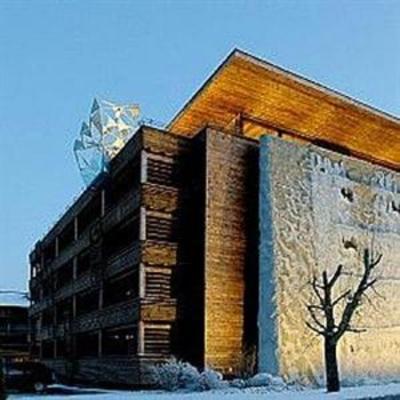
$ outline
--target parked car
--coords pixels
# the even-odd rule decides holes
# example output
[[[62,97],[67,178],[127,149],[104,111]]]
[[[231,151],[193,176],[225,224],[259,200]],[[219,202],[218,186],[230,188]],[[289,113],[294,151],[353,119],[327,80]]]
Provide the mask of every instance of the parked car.
[[[40,393],[46,390],[47,386],[55,382],[54,375],[51,370],[44,365],[38,362],[24,362],[9,362],[3,364],[3,370],[5,381],[5,386],[7,390],[32,391]]]

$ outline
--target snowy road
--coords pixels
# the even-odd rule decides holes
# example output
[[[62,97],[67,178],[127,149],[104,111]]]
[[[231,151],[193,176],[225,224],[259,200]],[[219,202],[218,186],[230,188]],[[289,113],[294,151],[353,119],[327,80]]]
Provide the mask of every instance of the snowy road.
[[[185,393],[180,392],[176,393],[171,393],[148,391],[149,392],[140,391],[136,392],[130,391],[105,391],[98,393],[88,392],[87,394],[71,395],[11,395],[8,400],[37,400],[41,399],[54,400],[63,400],[67,399],[76,400],[175,400],[241,400],[245,399],[254,400],[318,400],[322,399],[333,400],[373,399],[380,400],[400,400],[400,384],[390,384],[382,386],[367,386],[351,388],[344,388],[339,394],[328,394],[321,390],[289,391],[275,392],[267,391],[261,388],[256,388],[244,390],[209,391],[205,392]]]

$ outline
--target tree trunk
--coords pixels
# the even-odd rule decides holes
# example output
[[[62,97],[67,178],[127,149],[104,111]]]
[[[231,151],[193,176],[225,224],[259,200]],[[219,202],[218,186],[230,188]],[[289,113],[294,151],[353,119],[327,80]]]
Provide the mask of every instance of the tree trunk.
[[[339,373],[338,369],[337,354],[337,342],[329,338],[325,338],[325,366],[326,372],[327,392],[338,392],[340,389]]]

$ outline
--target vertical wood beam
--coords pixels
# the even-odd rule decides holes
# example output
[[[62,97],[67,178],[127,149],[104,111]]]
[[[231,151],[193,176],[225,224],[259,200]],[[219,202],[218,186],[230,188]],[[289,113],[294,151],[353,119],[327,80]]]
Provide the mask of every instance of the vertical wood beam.
[[[72,298],[72,316],[74,320],[76,317],[76,295],[74,294]]]
[[[145,267],[142,263],[140,263],[139,268],[139,298],[143,299],[146,295],[145,284],[146,284]]]
[[[139,234],[139,238],[141,241],[145,241],[146,239],[146,211],[145,207],[141,207],[140,210],[140,225],[139,230],[140,228]]]
[[[140,181],[142,184],[147,182],[148,174],[147,175],[148,163],[148,157],[146,151],[143,150],[141,153],[140,175]]]
[[[104,217],[106,209],[106,190],[103,188],[101,191],[101,217]]]
[[[76,280],[77,278],[78,260],[78,256],[75,256],[73,259],[73,267],[72,265],[73,271],[73,280]]]
[[[74,239],[75,241],[78,240],[79,234],[78,218],[76,215],[74,218]]]
[[[58,318],[57,308],[58,307],[54,306],[53,313],[53,326],[56,327],[57,325],[57,316]]]
[[[45,252],[41,251],[40,258],[40,268],[42,272],[44,269],[44,253]]]
[[[144,344],[144,323],[143,321],[139,321],[138,326],[137,349],[138,355],[144,355],[145,351]]]
[[[240,113],[236,116],[235,121],[235,134],[239,135],[243,135],[244,129],[243,130],[244,126],[243,115],[244,114]]]
[[[100,329],[98,332],[98,357],[101,358],[103,353],[102,343],[103,331]]]
[[[59,255],[59,236],[56,236],[55,241],[55,257],[56,259]]]
[[[103,307],[104,299],[104,292],[103,287],[101,287],[99,288],[98,299],[98,308],[100,311]]]
[[[42,342],[43,342],[41,338],[38,347],[39,345],[39,359],[42,360],[43,358],[43,347]]]

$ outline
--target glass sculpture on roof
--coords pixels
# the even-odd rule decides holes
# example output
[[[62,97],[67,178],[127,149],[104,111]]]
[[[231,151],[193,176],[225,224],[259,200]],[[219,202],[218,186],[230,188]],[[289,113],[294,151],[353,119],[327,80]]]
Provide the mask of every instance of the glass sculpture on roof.
[[[94,99],[91,110],[89,119],[89,123],[83,122],[78,139],[75,140],[73,147],[74,153],[79,170],[86,185],[88,185],[101,173],[107,171],[110,160],[123,148],[129,139],[133,136],[139,125],[138,119],[140,111],[138,105],[122,105],[116,104],[103,100]]]

